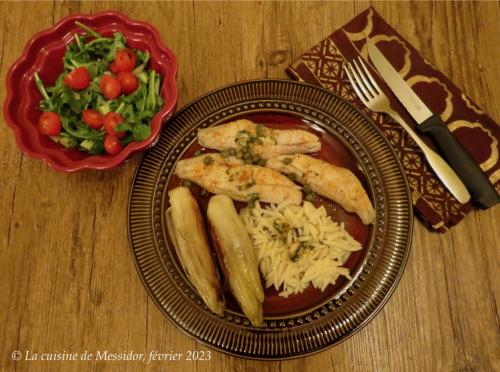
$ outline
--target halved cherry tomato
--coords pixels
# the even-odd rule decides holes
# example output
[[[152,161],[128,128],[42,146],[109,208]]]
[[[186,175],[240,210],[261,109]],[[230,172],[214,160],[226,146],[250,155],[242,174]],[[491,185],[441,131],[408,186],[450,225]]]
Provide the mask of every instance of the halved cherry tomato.
[[[111,155],[115,155],[119,153],[122,149],[123,148],[119,140],[113,135],[108,134],[105,136],[104,143],[104,147],[107,153]]]
[[[96,110],[90,109],[85,109],[87,110],[83,110],[82,117],[83,122],[87,124],[90,127],[94,129],[100,129],[103,125],[103,115],[101,114]]]
[[[108,75],[106,74],[101,77],[99,84],[101,90],[104,96],[108,99],[114,99],[118,97],[120,95],[121,91],[121,86],[119,81],[112,75]]]
[[[60,134],[61,128],[61,122],[60,118],[58,114],[54,112],[43,112],[39,119],[38,123],[38,127],[40,132],[45,135],[52,136],[56,136]]]
[[[63,81],[65,85],[75,90],[80,90],[84,89],[88,87],[90,83],[90,76],[86,68],[83,66],[77,68],[73,70],[67,75],[65,77]]]
[[[109,134],[114,136],[119,139],[121,139],[125,136],[125,132],[121,132],[115,131],[116,126],[119,124],[124,122],[124,121],[123,117],[118,114],[114,112],[110,112],[105,115],[103,120],[105,131]]]
[[[135,54],[132,50],[125,48],[117,51],[116,51],[115,55],[115,59],[114,63],[116,63],[116,68],[120,71],[131,71],[135,68],[136,62],[137,59]]]
[[[133,93],[137,88],[138,84],[138,80],[136,76],[130,72],[124,71],[123,71],[118,74],[118,79],[121,85],[122,92],[128,95],[129,94]]]
[[[118,74],[120,71],[118,69],[115,61],[113,61],[110,65],[109,70],[110,68],[110,71],[116,74]]]

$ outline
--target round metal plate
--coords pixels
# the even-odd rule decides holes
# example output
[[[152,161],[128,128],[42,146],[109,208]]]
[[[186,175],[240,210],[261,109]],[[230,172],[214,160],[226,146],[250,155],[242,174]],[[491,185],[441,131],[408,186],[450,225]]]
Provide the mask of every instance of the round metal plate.
[[[163,313],[184,332],[207,345],[224,352],[248,358],[269,359],[282,359],[302,356],[316,352],[342,341],[360,329],[380,310],[394,290],[402,274],[409,254],[413,220],[411,196],[401,165],[389,143],[374,124],[348,102],[326,90],[303,83],[281,80],[260,80],[233,84],[208,93],[185,107],[166,125],[156,146],[145,155],[134,177],[129,198],[128,225],[131,248],[137,269],[148,292]],[[197,295],[177,264],[163,221],[166,193],[176,162],[196,139],[197,129],[222,123],[240,116],[265,115],[288,115],[320,128],[341,142],[355,158],[364,177],[377,213],[377,218],[350,280],[330,294],[328,298],[299,312],[265,316],[265,327],[254,328],[242,313],[228,310],[223,317],[212,314]]]

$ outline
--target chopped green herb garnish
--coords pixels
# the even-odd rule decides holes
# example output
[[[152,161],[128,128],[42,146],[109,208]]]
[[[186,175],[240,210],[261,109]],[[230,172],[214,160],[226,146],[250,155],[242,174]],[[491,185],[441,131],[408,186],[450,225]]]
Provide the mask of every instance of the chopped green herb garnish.
[[[190,187],[192,186],[192,182],[188,180],[184,179],[182,182],[182,185],[189,188]]]
[[[237,144],[243,147],[248,145],[249,137],[250,139],[250,134],[248,131],[244,130],[240,131],[239,131],[237,135],[235,140]]]
[[[200,191],[200,195],[202,196],[206,196],[208,194],[207,190],[203,189]]]
[[[283,157],[282,162],[283,164],[288,165],[292,163],[293,159],[288,157],[284,158]]]
[[[316,196],[316,195],[309,185],[307,185],[307,184],[303,186],[303,190],[305,195],[305,199],[308,201],[313,202]]]
[[[209,156],[206,156],[203,160],[204,164],[207,165],[211,165],[213,162],[213,158]]]
[[[247,151],[243,153],[242,159],[246,161],[250,161],[251,163],[252,159],[252,154]]]
[[[311,250],[313,247],[312,245],[307,243],[308,242],[300,242],[300,243],[296,251],[290,256],[290,260],[294,262],[296,262],[299,260],[301,251],[305,249],[307,249]]]
[[[280,233],[282,232],[281,229],[281,225],[275,221],[274,221],[273,225],[274,229]]]
[[[290,227],[288,224],[284,223],[279,223],[275,221],[273,224],[273,228],[279,233],[283,235],[288,234],[289,229],[290,231]]]
[[[306,200],[311,202],[315,200],[316,194],[314,193],[306,193],[305,197],[305,201]]]
[[[290,180],[295,181],[297,180],[297,175],[293,173],[288,174],[287,176]]]
[[[253,178],[246,184],[246,188],[250,188],[256,184],[255,180]]]
[[[259,194],[257,193],[251,193],[249,196],[248,206],[251,208],[254,208],[256,204],[259,200]]]
[[[255,153],[252,149],[255,143],[263,144],[262,139],[258,136],[264,135],[263,128],[264,128],[261,124],[260,127],[257,127],[257,136],[252,135],[252,134],[245,130],[240,130],[236,136],[235,141],[238,146],[237,149],[228,149],[221,152],[222,156],[226,157],[226,153],[222,153],[225,151],[229,151],[230,156],[235,156],[243,161],[247,164],[260,164],[262,160],[260,155]]]
[[[248,200],[249,202],[253,202],[258,201],[260,197],[259,198],[259,193],[251,193],[250,195],[249,193]]]
[[[257,137],[263,137],[264,135],[265,127],[261,124],[257,124],[256,129],[256,133]]]
[[[196,150],[194,154],[194,156],[198,156],[203,154],[204,153],[200,150]]]

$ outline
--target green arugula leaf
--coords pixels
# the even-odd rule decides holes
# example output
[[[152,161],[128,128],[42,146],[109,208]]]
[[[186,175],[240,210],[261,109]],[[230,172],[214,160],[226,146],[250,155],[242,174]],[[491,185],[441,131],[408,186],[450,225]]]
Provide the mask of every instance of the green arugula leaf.
[[[95,130],[80,122],[76,121],[70,122],[68,118],[62,116],[61,121],[62,127],[70,134],[74,137],[84,139],[98,139],[104,137],[104,132]]]
[[[125,123],[118,124],[115,128],[115,131],[120,132],[131,131],[133,130],[133,126],[130,124],[125,122]]]
[[[119,142],[123,145],[124,146],[136,140],[135,139],[133,135],[134,134],[130,134],[126,136]]]
[[[132,132],[135,140],[138,141],[142,141],[146,139],[150,136],[151,132],[151,130],[150,126],[142,124],[138,124],[133,127]]]

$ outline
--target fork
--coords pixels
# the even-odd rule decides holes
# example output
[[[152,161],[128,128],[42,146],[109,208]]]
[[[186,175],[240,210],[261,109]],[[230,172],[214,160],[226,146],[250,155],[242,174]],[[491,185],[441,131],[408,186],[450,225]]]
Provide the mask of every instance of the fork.
[[[470,200],[470,195],[467,189],[461,180],[452,168],[447,164],[443,158],[429,147],[411,128],[395,110],[391,108],[389,100],[377,83],[365,65],[362,59],[358,57],[356,62],[356,59],[344,66],[346,72],[350,82],[359,98],[366,107],[372,111],[384,113],[388,115],[405,129],[422,151],[427,161],[438,177],[455,198],[461,203],[464,204]]]

